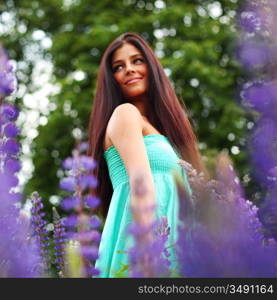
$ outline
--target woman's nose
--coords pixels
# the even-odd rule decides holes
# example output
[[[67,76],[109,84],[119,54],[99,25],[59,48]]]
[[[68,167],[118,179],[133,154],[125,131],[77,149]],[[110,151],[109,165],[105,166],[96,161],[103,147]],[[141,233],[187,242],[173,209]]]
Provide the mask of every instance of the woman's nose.
[[[134,68],[132,64],[131,63],[127,63],[126,66],[126,72],[127,74],[133,72],[134,72]]]

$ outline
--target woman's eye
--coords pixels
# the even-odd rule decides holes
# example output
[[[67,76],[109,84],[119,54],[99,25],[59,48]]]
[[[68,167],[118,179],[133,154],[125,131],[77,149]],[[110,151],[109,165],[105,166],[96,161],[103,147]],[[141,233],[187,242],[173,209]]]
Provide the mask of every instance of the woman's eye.
[[[123,67],[122,65],[118,65],[114,67],[112,68],[114,69],[112,69],[114,73],[121,70]],[[138,63],[144,62],[144,59],[142,58],[137,58],[133,60],[133,63],[137,64]]]
[[[137,61],[141,62],[145,61],[141,58],[138,58],[134,60],[135,64]]]
[[[113,72],[115,72],[119,70],[121,70],[119,69],[123,66],[119,65],[117,67],[116,65],[113,69]]]

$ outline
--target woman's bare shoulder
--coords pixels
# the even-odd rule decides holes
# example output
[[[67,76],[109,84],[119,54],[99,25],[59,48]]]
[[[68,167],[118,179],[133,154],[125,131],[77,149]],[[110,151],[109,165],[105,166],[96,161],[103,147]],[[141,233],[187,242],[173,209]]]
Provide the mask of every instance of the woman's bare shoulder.
[[[141,130],[143,131],[143,120],[142,116],[140,112],[135,105],[134,105],[130,103],[124,103],[119,105],[114,109],[114,110],[108,122],[105,135],[104,148],[105,149],[110,148],[108,147],[113,146],[113,144],[111,140],[111,136],[115,134],[119,135],[123,133],[124,129],[128,128],[129,125],[134,122],[138,122],[139,126],[141,126]]]
[[[123,129],[131,123],[135,122],[139,122],[141,126],[142,124],[142,120],[143,120],[140,112],[135,105],[134,105],[130,103],[125,103],[118,106],[117,106],[113,112],[109,121],[107,127],[108,134],[115,130],[117,131],[118,130]]]
[[[117,107],[110,121],[108,129],[109,137],[113,145],[119,154],[125,166],[127,172],[130,178],[131,183],[137,172],[141,172],[145,174],[146,178],[151,178],[151,170],[150,165],[148,159],[147,152],[143,137],[143,127],[141,113],[134,105],[130,104],[124,104]]]
[[[125,103],[118,105],[114,110],[112,114],[111,118],[114,116],[122,115],[126,115],[128,116],[130,114],[136,115],[141,117],[141,116],[140,112],[136,106],[130,103]]]

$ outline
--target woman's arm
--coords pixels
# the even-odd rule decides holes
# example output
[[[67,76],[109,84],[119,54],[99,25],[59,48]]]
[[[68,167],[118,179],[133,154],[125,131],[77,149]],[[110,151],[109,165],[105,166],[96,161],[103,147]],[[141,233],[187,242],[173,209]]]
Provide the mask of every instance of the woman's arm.
[[[155,204],[155,188],[150,166],[143,138],[143,122],[142,117],[138,109],[132,104],[126,103],[118,106],[114,111],[109,121],[107,128],[107,134],[120,155],[120,156],[124,163],[129,177],[131,192],[131,205],[141,210],[142,209]],[[153,220],[154,216],[154,212],[149,211],[147,212],[135,214],[134,218],[138,221],[148,226]],[[135,191],[135,184],[136,180],[142,173],[143,175],[145,185],[144,187],[147,192],[145,195],[139,195]]]

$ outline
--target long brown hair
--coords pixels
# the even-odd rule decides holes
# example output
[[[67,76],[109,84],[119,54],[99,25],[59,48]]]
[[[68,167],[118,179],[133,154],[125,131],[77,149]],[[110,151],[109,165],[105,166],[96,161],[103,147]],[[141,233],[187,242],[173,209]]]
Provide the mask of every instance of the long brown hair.
[[[95,98],[89,124],[89,146],[88,155],[90,155],[97,161],[98,165],[94,171],[95,176],[98,181],[98,187],[92,192],[101,199],[102,207],[102,214],[106,216],[112,195],[113,190],[111,181],[109,176],[107,164],[103,155],[104,150],[103,145],[107,124],[115,108],[119,105],[131,101],[125,99],[113,75],[111,64],[111,60],[115,51],[125,43],[133,44],[142,54],[148,66],[149,78],[149,88],[148,93],[150,101],[147,117],[151,124],[162,134],[168,138],[171,143],[179,153],[181,158],[189,162],[196,170],[201,171],[205,170],[200,154],[197,147],[197,140],[187,116],[185,106],[179,101],[171,84],[164,71],[162,66],[149,45],[142,37],[134,33],[129,32],[123,34],[110,43],[103,55],[100,65],[97,82]]]

